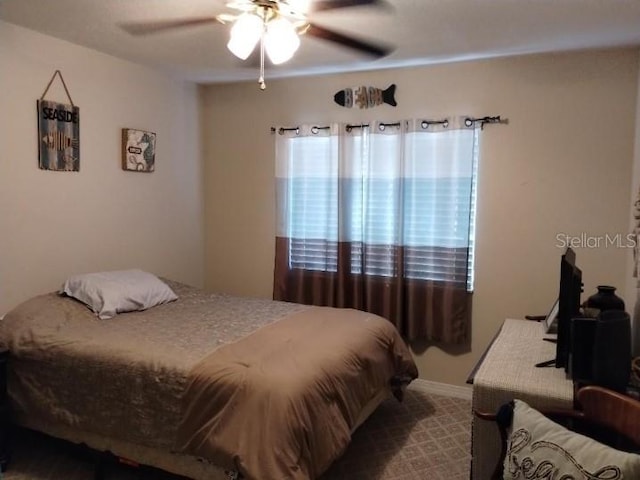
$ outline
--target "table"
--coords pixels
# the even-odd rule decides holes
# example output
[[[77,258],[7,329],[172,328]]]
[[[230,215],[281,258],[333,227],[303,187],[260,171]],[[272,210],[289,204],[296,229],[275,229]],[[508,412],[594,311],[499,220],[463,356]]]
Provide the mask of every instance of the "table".
[[[548,367],[540,368],[535,367],[536,363],[554,358],[556,345],[542,340],[547,336],[542,323],[526,320],[506,319],[500,331],[481,360],[473,377],[473,410],[493,413],[503,404],[517,397],[537,409],[557,409],[572,408],[574,400],[574,389],[572,380],[568,378],[563,368]],[[488,480],[500,456],[500,436],[495,423],[482,420],[474,416],[472,422],[472,460],[471,479],[476,480]]]

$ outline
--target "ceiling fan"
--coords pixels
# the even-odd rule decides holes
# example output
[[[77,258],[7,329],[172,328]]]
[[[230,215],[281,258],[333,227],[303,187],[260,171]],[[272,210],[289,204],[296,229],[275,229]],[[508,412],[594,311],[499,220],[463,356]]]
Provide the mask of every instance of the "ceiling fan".
[[[231,24],[230,37],[227,47],[234,55],[243,60],[247,59],[258,44],[260,53],[260,73],[258,82],[262,91],[266,88],[264,76],[265,53],[274,65],[281,64],[290,59],[298,49],[301,35],[308,35],[335,43],[341,46],[378,58],[388,55],[393,50],[388,46],[366,41],[319,26],[309,21],[309,15],[315,12],[339,9],[349,7],[371,5],[385,5],[385,0],[232,0],[225,5],[235,13],[224,13],[212,16],[151,22],[122,24],[121,28],[134,35],[141,35],[161,32],[172,29],[214,23]]]

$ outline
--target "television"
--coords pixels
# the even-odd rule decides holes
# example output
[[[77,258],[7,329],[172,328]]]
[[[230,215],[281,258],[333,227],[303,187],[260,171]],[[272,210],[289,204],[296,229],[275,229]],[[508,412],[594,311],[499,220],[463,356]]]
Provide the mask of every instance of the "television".
[[[571,340],[571,319],[580,315],[580,301],[582,290],[582,272],[576,265],[576,258],[575,253],[569,246],[561,257],[560,268],[560,281],[558,301],[557,330],[557,337],[555,367],[568,369]]]

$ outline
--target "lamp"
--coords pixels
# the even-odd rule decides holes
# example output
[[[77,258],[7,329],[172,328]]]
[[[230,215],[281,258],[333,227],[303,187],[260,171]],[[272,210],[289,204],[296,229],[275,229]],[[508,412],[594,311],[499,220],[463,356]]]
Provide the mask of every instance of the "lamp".
[[[230,32],[230,38],[227,47],[234,55],[243,60],[249,56],[262,36],[264,28],[264,24],[262,19],[256,15],[251,13],[246,13],[239,16],[233,25]]]
[[[300,45],[300,39],[293,24],[285,18],[280,16],[273,18],[268,17],[264,19],[253,13],[246,13],[239,16],[231,28],[229,41],[227,47],[237,57],[244,60],[250,55],[259,41],[263,40],[266,51],[271,61],[277,65],[285,62],[291,58]]]
[[[300,43],[299,37],[290,21],[282,17],[278,17],[267,23],[265,42],[265,49],[271,61],[276,65],[283,63],[289,60],[299,47]]]
[[[265,90],[264,75],[264,58],[265,50],[273,64],[277,65],[288,61],[299,48],[300,40],[297,29],[298,25],[281,15],[269,5],[262,6],[251,12],[246,12],[237,17],[230,31],[230,37],[227,47],[234,55],[243,60],[247,59],[256,46],[260,44],[260,72],[259,83],[261,89]],[[303,3],[307,0],[298,0]]]

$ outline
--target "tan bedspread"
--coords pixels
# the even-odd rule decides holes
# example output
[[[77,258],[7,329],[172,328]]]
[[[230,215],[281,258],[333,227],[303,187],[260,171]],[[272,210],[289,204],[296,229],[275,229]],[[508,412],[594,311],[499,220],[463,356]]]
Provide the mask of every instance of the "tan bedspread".
[[[176,301],[141,312],[120,314],[110,320],[100,320],[81,302],[52,293],[32,298],[8,313],[0,323],[0,342],[11,350],[8,388],[13,408],[18,417],[36,417],[40,423],[61,424],[75,429],[143,445],[170,450],[175,442],[175,434],[182,415],[181,402],[190,371],[200,361],[220,346],[232,343],[281,318],[310,307],[290,303],[209,293],[183,284],[167,281],[180,298]]]
[[[290,303],[213,294],[175,282],[168,282],[180,299],[142,312],[120,314],[110,320],[99,320],[82,303],[53,293],[33,298],[12,310],[0,323],[0,343],[11,349],[8,389],[16,419],[36,419],[38,424],[58,425],[171,452],[178,445],[219,465],[237,467],[251,478],[284,480],[283,472],[294,472],[292,478],[312,478],[345,449],[359,409],[396,374],[417,375],[409,353],[390,321],[358,311],[303,306]],[[209,386],[201,383],[211,370],[224,373]],[[250,413],[234,414],[242,402]],[[199,404],[183,403],[187,391],[189,399]],[[184,405],[192,405],[184,418]],[[265,416],[261,425],[255,418]],[[309,312],[309,322],[301,314]],[[202,396],[211,395],[212,402]]]
[[[305,310],[262,328],[247,338],[219,349],[192,369],[185,399],[185,416],[178,431],[178,446],[188,453],[212,459],[222,466],[239,470],[250,480],[316,479],[343,451],[349,442],[351,432],[362,409],[391,378],[411,380],[417,376],[417,369],[406,346],[391,323],[377,316],[354,310],[317,307]]]

